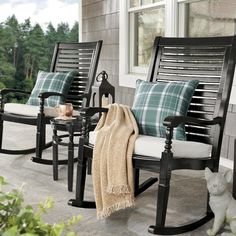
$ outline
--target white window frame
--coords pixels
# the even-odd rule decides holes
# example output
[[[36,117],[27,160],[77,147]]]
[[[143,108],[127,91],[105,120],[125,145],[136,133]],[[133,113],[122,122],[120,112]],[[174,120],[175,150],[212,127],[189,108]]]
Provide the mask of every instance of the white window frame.
[[[129,19],[129,23],[130,27],[132,30],[129,30],[129,48],[130,54],[128,55],[131,55],[129,61],[129,69],[130,73],[139,74],[147,74],[148,70],[148,67],[146,66],[135,66],[135,64],[134,60],[136,55],[134,54],[136,53],[135,49],[134,49],[136,45],[132,44],[131,46],[130,44],[131,42],[135,42],[135,30],[133,30],[135,26],[135,13],[146,10],[147,9],[149,10],[154,9],[160,7],[165,7],[165,1],[163,0],[162,1],[155,3],[151,4],[147,4],[140,7],[137,7],[129,8],[128,11],[130,15]]]
[[[78,8],[79,18],[78,16],[79,30],[79,42],[82,42],[82,25],[83,27],[82,20],[82,0],[79,0]]]
[[[181,37],[185,37],[186,35],[186,31],[185,33],[186,27],[185,28],[186,20],[186,14],[184,14],[185,9],[184,6],[180,8],[179,9],[179,13],[181,17],[178,18],[179,22],[178,21],[178,25],[180,25],[180,28],[178,30],[178,36]],[[230,99],[229,103],[232,104],[236,105],[236,67],[235,70],[233,82],[231,93]],[[178,4],[181,3],[191,3],[200,1],[198,0],[178,0]]]
[[[132,67],[132,74],[130,71],[130,59],[129,59],[131,47],[129,47],[130,38],[129,25],[129,1],[125,0],[120,0],[120,25],[119,44],[120,42],[119,49],[119,85],[121,86],[134,88],[137,79],[146,80],[147,72],[146,68],[140,68]],[[178,10],[177,5],[180,0],[165,0],[164,6],[165,8],[165,36],[177,36],[178,18],[177,12]],[[150,4],[139,7],[135,7],[130,9],[130,11],[149,9],[162,5],[164,5],[158,2],[156,3]]]
[[[121,86],[135,88],[135,84],[137,79],[146,80],[147,74],[147,68],[137,67],[132,67],[132,73],[130,69],[130,64],[133,64],[129,57],[135,52],[131,51],[133,47],[129,47],[130,39],[129,25],[133,23],[129,21],[129,1],[125,0],[120,0],[120,22],[119,47],[119,85]],[[164,5],[165,9],[165,36],[168,37],[184,37],[186,28],[185,26],[186,20],[184,12],[186,10],[183,8],[178,8],[178,4],[183,3],[187,3],[200,1],[202,0],[166,0]],[[158,1],[157,3],[149,4],[139,7],[135,7],[130,9],[130,11],[138,11],[146,9],[150,9],[161,5]],[[235,72],[232,91],[230,101],[231,104],[236,104],[236,74]],[[180,14],[180,18],[178,14]]]

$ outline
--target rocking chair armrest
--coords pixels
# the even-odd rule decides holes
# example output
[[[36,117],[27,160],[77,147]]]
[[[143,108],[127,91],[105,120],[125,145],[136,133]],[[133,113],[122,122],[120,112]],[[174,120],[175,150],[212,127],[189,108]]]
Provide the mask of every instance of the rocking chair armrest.
[[[85,117],[87,118],[91,117],[97,113],[102,112],[108,112],[108,108],[98,107],[88,107],[80,109],[80,115],[85,118]]]
[[[30,91],[26,91],[18,89],[12,89],[7,88],[0,90],[0,94],[3,98],[3,96],[9,93],[13,93],[20,94],[30,95],[32,93]]]
[[[168,127],[173,128],[178,126],[182,123],[192,124],[197,125],[212,125],[221,124],[221,123],[223,119],[222,117],[216,117],[211,120],[205,120],[192,117],[184,116],[169,116],[164,119],[163,125]]]
[[[43,100],[51,96],[59,96],[65,98],[67,97],[64,95],[64,94],[56,92],[43,92],[39,94],[38,97]]]
[[[55,92],[42,92],[44,93],[40,93],[38,97],[41,99],[43,99],[43,100],[51,96],[59,96],[64,98],[65,99],[66,97],[67,96],[61,93]],[[83,95],[72,96],[74,97],[70,96],[70,98],[72,97],[73,99],[73,97],[78,99],[82,99],[84,98],[88,99],[89,95],[90,94],[81,94]]]

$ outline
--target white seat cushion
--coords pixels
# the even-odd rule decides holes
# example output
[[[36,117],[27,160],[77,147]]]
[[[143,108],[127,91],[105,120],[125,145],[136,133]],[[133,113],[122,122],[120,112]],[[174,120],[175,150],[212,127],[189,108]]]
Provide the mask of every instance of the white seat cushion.
[[[210,157],[212,146],[207,144],[196,142],[177,140],[173,140],[172,147],[172,151],[175,158],[181,157],[190,158],[197,158]],[[144,135],[139,135],[135,142],[134,153],[134,154],[154,157],[159,158],[161,158],[161,154],[164,150],[165,142],[165,138],[156,137]],[[96,133],[97,132],[93,131],[89,133],[89,142],[94,145],[96,138]]]
[[[30,105],[24,104],[10,103],[6,103],[4,107],[4,111],[9,113],[21,115],[33,117],[36,117],[39,111],[39,107],[37,106]],[[57,117],[58,115],[55,108],[53,107],[44,107],[44,110],[45,116],[52,117]],[[77,111],[73,111],[73,115],[79,115],[79,112]]]

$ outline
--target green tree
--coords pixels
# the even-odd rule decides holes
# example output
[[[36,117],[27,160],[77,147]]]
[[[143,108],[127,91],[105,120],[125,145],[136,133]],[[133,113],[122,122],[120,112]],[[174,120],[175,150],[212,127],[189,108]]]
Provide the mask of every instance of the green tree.
[[[32,28],[31,24],[30,19],[27,19],[23,22],[25,23],[20,24],[20,36],[21,40],[23,40],[27,38],[28,37],[29,37],[30,32],[32,29]]]
[[[49,71],[54,48],[56,42],[78,42],[78,22],[75,22],[71,30],[67,23],[59,23],[56,28],[50,22],[45,32],[44,32],[39,24],[32,26],[29,18],[20,24],[14,14],[6,19],[6,21],[0,24],[0,89],[5,87],[32,90],[38,71],[41,70]],[[18,97],[10,97],[15,100],[18,100]]]
[[[45,56],[45,40],[44,33],[40,25],[36,24],[29,33],[29,35],[26,41],[25,42],[25,51],[24,55],[26,79],[28,79],[32,80],[36,75],[39,69],[45,70],[43,69],[47,68],[46,64],[47,60]]]
[[[0,76],[1,88],[8,87],[14,87],[15,85],[15,79],[14,75],[16,70],[14,64],[14,46],[16,42],[16,38],[14,33],[14,29],[9,25],[5,24],[1,24],[0,27]],[[13,16],[14,22],[16,22],[17,24],[17,22]],[[7,24],[10,20],[10,17],[7,21]]]
[[[78,42],[79,40],[78,41],[79,30],[79,26],[78,22],[75,22],[68,35],[68,41],[71,42]]]
[[[5,25],[5,34],[4,41],[5,47],[8,52],[9,59],[10,61],[8,62],[12,62],[15,67],[16,65],[16,57],[15,51],[17,44],[19,33],[19,25],[15,15],[13,15],[6,20]]]
[[[57,30],[57,41],[60,42],[68,42],[68,37],[69,39],[68,35],[70,31],[68,23],[60,23],[59,25],[58,23]]]
[[[46,44],[45,42],[46,46],[46,53],[48,61],[48,65],[47,70],[51,69],[50,68],[50,63],[54,50],[55,43],[57,42],[57,34],[56,30],[52,24],[53,23],[49,23],[47,27],[47,28],[45,36]]]
[[[20,28],[18,39],[18,43],[16,53],[17,64],[16,65],[16,73],[15,75],[16,83],[15,87],[19,89],[31,90],[33,86],[34,85],[28,86],[27,87],[28,83],[26,83],[26,74],[24,57],[25,51],[25,44],[29,37],[32,28],[31,24],[30,19],[26,19],[23,23],[19,25],[19,30]]]

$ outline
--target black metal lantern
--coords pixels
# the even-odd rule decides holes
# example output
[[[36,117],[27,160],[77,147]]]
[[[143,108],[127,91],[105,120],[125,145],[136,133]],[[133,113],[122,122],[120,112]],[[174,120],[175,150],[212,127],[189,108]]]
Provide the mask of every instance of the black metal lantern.
[[[115,101],[115,87],[111,85],[108,81],[108,74],[105,72],[107,71],[103,71],[97,75],[96,80],[94,84],[94,86],[92,86],[92,105],[93,107],[97,106],[101,107],[106,106],[111,103],[114,103]]]

